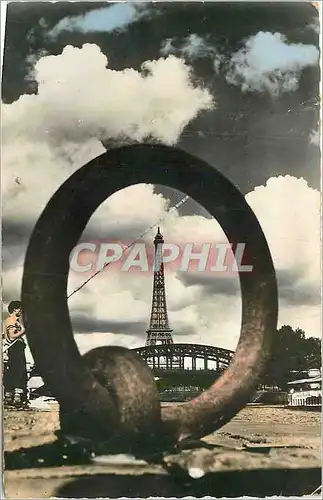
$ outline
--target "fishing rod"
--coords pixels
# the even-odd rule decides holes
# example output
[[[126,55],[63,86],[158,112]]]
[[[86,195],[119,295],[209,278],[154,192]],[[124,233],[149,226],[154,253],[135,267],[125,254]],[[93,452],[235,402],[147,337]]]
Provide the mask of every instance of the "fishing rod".
[[[19,336],[12,341],[8,341],[5,337],[3,340],[2,350],[3,352],[4,353],[10,349],[23,335],[25,335],[26,330],[22,322],[19,322],[22,331]],[[5,328],[10,329],[16,329],[16,325],[9,325]]]
[[[140,240],[149,232],[156,226],[163,222],[167,217],[171,213],[175,210],[179,208],[185,203],[189,200],[189,195],[185,195],[180,201],[170,208],[164,216],[159,219],[154,223],[146,228],[144,232],[139,236],[129,245],[123,250],[123,253],[131,247]],[[90,281],[104,270],[111,262],[109,262],[104,265],[102,269],[99,270],[91,276],[84,282],[73,291],[66,299],[69,299],[75,294],[80,291],[83,287],[87,285],[89,281]],[[19,339],[23,335],[21,335],[12,342],[6,344],[3,348],[3,353],[9,350]]]
[[[21,335],[17,338],[11,342],[5,341],[3,348],[3,353],[5,352],[11,347],[24,335],[25,335],[25,333]]]

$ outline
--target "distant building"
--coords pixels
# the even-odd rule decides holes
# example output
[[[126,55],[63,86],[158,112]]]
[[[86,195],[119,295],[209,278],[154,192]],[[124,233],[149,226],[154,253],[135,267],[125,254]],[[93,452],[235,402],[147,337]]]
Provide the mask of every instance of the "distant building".
[[[294,407],[321,408],[322,400],[322,377],[321,370],[317,369],[318,370],[310,370],[307,377],[297,380],[292,381],[288,383],[289,389],[288,401],[288,405]]]

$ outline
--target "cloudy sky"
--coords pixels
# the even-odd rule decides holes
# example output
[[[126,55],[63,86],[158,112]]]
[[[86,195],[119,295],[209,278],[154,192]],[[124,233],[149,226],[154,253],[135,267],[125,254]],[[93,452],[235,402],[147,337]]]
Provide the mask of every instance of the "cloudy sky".
[[[320,199],[319,134],[317,129],[319,84],[318,13],[310,3],[153,3],[13,3],[8,5],[3,74],[2,97],[3,142],[2,159],[4,303],[19,298],[24,256],[33,226],[52,194],[74,171],[109,148],[123,144],[150,142],[174,145],[205,160],[228,177],[244,195],[260,221],[272,252],[279,284],[279,325],[287,324],[304,329],[308,336],[320,336]],[[114,268],[108,268],[69,300],[69,304],[77,342],[82,352],[99,345],[114,344],[132,347],[143,345],[149,320],[152,286],[152,273],[126,273]],[[160,219],[165,240],[178,243],[225,242],[221,227],[192,199],[177,210],[168,212],[183,195],[166,188],[144,184],[131,187],[116,194],[104,203],[93,216],[82,239],[131,241]],[[241,315],[241,300],[237,275],[223,276],[192,271],[183,274],[174,270],[166,272],[168,309],[175,341],[203,343],[234,349],[238,340]],[[69,294],[84,281],[84,275],[70,273]],[[146,234],[145,241],[152,242],[154,230]]]

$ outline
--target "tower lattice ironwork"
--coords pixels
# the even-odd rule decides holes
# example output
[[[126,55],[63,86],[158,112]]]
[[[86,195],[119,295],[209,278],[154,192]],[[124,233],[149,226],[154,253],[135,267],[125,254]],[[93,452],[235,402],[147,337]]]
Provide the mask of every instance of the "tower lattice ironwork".
[[[158,230],[154,240],[155,250],[154,275],[153,286],[152,306],[149,327],[147,331],[146,346],[149,346],[159,344],[173,344],[172,334],[172,330],[169,325],[166,300],[164,272],[164,267],[162,259],[162,249],[164,241],[162,234],[160,233],[160,229],[158,226]]]

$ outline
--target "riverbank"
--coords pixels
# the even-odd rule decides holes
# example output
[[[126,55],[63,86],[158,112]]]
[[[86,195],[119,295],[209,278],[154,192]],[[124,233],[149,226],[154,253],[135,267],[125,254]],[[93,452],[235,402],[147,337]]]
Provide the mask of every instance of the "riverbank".
[[[154,496],[158,497],[209,496],[271,496],[275,495],[298,496],[311,493],[319,486],[321,479],[321,414],[278,407],[252,405],[245,408],[232,420],[216,432],[204,438],[205,446],[192,443],[192,447],[163,457],[163,463],[148,463],[123,455],[94,458],[91,464],[75,465],[71,462],[42,467],[24,467],[19,470],[11,465],[4,475],[6,498],[47,498],[52,497],[93,498],[110,496],[109,498]],[[58,404],[50,403],[46,411],[4,411],[4,450],[10,453],[25,447],[24,458],[31,447],[38,447],[37,463],[44,462],[44,448],[53,455],[55,446],[51,444],[57,439],[55,433],[59,428]],[[66,451],[59,458],[67,458]],[[255,471],[259,480],[255,481]]]
[[[293,410],[279,406],[250,405],[238,413],[230,422],[213,434],[204,439],[213,442],[219,438],[228,436],[241,442],[245,441],[282,443],[310,446],[316,448],[320,446],[321,432],[321,412],[308,412],[304,410]],[[47,411],[4,411],[4,447],[6,451],[48,443],[56,438],[55,431],[59,430],[58,404],[50,404]]]

